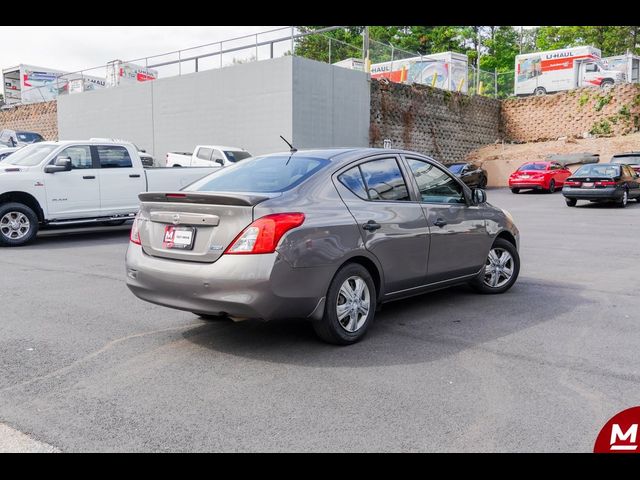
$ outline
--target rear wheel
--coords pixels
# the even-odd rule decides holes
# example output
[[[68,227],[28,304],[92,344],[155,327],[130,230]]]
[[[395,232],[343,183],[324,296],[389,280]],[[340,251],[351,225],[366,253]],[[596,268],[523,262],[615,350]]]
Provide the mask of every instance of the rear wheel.
[[[23,204],[17,203],[9,203],[4,205],[0,206],[0,246],[21,246],[26,244],[33,240],[36,236],[38,231],[39,225],[37,216],[31,208]]]
[[[512,193],[514,194],[518,194],[520,191],[520,189],[518,188],[511,188]]]
[[[552,178],[549,184],[548,192],[550,193],[554,193],[556,187],[554,178],[553,180]]]
[[[543,87],[537,87],[534,91],[534,95],[539,96],[544,95],[547,93],[545,88]]]
[[[625,208],[626,207],[628,203],[628,199],[629,195],[628,196],[628,191],[625,189],[621,198],[618,202],[618,206],[621,208]]]
[[[341,345],[353,344],[361,339],[365,334],[373,320],[375,314],[376,292],[370,273],[361,265],[353,263],[348,264],[338,271],[331,283],[327,294],[324,315],[321,320],[312,322],[316,333],[321,339],[329,343]]]
[[[495,241],[486,259],[485,266],[476,279],[471,282],[471,286],[480,293],[489,294],[495,294],[504,293],[512,287],[518,277],[520,265],[520,260],[518,252],[514,245],[510,242],[499,237]]]
[[[573,198],[565,198],[565,203],[566,201],[567,206],[571,207],[575,207],[577,203],[577,199]]]

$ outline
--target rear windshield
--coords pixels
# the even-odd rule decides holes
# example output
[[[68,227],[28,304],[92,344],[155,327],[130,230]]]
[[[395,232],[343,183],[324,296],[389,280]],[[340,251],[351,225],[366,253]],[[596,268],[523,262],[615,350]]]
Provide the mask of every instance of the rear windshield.
[[[465,165],[466,164],[452,164],[454,165],[449,165],[448,167],[451,172],[455,174],[460,173]]]
[[[529,170],[527,171],[534,170],[546,170],[547,166],[546,164],[532,163],[527,163],[519,167],[518,171],[522,171]]]
[[[32,143],[39,142],[44,140],[42,136],[36,133],[32,132],[16,132],[16,136],[19,141],[27,143]]]
[[[578,169],[574,175],[575,176],[595,176],[612,177],[619,176],[620,172],[620,168],[618,165],[604,164],[588,164],[590,165],[585,165]]]
[[[640,164],[640,156],[614,156],[611,161],[612,163],[621,164],[637,165]]]
[[[219,170],[203,178],[184,188],[185,191],[208,191],[269,193],[286,191],[301,183],[330,162],[326,159],[296,156],[277,156],[255,157]]]
[[[224,151],[225,154],[229,161],[234,162],[235,162],[246,159],[251,157],[251,153],[244,151]]]
[[[5,159],[4,164],[8,164],[22,166],[32,166],[37,165],[43,161],[45,157],[58,147],[58,145],[44,144],[36,144],[38,143],[26,146],[18,150]]]

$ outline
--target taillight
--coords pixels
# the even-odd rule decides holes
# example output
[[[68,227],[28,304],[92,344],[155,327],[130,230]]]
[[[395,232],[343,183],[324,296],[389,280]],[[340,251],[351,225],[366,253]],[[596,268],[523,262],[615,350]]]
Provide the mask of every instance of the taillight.
[[[564,186],[575,187],[580,187],[582,184],[582,182],[578,181],[565,181],[564,184]]]
[[[596,183],[595,181],[595,186],[599,186],[603,187],[614,186],[617,184],[615,181],[597,181]]]
[[[140,237],[139,232],[139,226],[138,222],[139,222],[137,215],[133,223],[130,234],[130,241],[135,244],[140,245],[141,245]]]
[[[303,224],[306,216],[302,213],[280,213],[265,216],[256,220],[242,231],[234,240],[226,250],[225,254],[256,254],[273,253],[283,235],[290,230]]]

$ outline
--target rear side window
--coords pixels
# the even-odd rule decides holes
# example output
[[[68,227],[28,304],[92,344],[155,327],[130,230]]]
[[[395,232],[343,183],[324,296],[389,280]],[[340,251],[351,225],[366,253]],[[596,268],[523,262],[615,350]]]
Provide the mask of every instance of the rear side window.
[[[364,179],[367,194],[370,200],[377,201],[411,201],[406,183],[396,160],[392,158],[369,161],[360,165],[360,170]]]
[[[97,146],[97,153],[101,168],[128,168],[132,167],[132,161],[127,149],[123,146]]]
[[[294,155],[288,156],[276,156],[254,157],[234,164],[228,167],[222,168],[184,188],[184,191],[252,192],[259,193],[273,193],[286,191],[298,185],[313,175],[330,162],[326,159]]]
[[[352,192],[359,197],[366,200],[368,198],[364,181],[360,170],[358,166],[357,166],[345,172],[338,177],[339,181]]]
[[[241,151],[224,151],[225,154],[228,160],[232,162],[235,162],[246,159],[251,157],[251,154],[249,152]]]
[[[198,152],[197,153],[197,158],[205,160],[211,160],[211,156],[213,151],[211,148],[200,148]]]

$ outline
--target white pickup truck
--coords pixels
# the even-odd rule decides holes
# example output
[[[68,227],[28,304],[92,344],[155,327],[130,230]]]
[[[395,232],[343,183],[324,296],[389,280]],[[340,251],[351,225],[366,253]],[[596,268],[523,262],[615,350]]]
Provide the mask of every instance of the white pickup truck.
[[[232,147],[216,145],[197,145],[193,153],[185,152],[169,152],[166,156],[166,167],[193,167],[197,166],[206,167],[220,167],[232,165],[238,161],[251,157],[251,154],[245,150],[237,147]]]
[[[138,193],[150,191],[175,191],[212,172],[210,168],[197,168],[181,169],[161,168],[147,169],[143,168],[137,149],[129,143],[90,141],[61,141],[57,142],[39,142],[22,148],[5,159],[0,165],[0,246],[21,246],[34,239],[40,227],[97,223],[111,225],[121,224],[135,215],[138,210]]]

